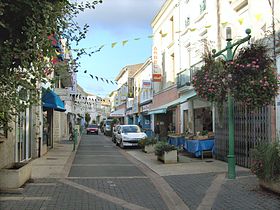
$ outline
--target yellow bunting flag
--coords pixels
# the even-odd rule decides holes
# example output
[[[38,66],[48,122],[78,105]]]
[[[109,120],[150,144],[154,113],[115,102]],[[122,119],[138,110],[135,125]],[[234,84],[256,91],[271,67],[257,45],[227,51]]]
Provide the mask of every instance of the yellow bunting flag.
[[[116,46],[117,42],[115,42],[111,44],[111,47],[114,48]]]
[[[238,21],[241,26],[244,22],[244,18],[239,18]]]
[[[139,40],[141,39],[139,38],[134,38],[134,40],[138,41]]]
[[[224,27],[229,23],[227,22],[223,22],[220,24]]]
[[[149,35],[148,38],[153,38],[153,35]]]
[[[203,27],[208,28],[212,27],[212,25],[211,25],[207,25]]]
[[[122,42],[123,47],[128,41],[129,40],[125,40],[123,41]]]
[[[177,31],[174,33],[180,33],[182,31]]]
[[[261,20],[262,18],[262,14],[256,14],[255,17],[257,21]]]
[[[192,32],[196,31],[196,28],[191,28],[190,31]]]
[[[162,37],[166,37],[168,33],[165,33],[160,35],[162,35]]]
[[[105,45],[104,44],[99,47],[101,50]]]

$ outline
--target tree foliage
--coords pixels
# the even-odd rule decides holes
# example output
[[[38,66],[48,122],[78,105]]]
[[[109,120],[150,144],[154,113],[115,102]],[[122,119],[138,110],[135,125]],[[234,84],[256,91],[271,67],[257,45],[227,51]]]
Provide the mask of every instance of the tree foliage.
[[[0,0],[0,68],[1,72],[0,77],[0,128],[8,129],[8,124],[18,113],[35,104],[40,100],[40,84],[45,83],[52,78],[47,77],[49,73],[63,68],[70,69],[75,69],[79,64],[78,60],[80,56],[86,53],[84,49],[77,50],[77,57],[70,61],[66,62],[62,62],[58,65],[49,61],[57,55],[49,36],[55,36],[67,40],[68,47],[72,43],[78,44],[81,40],[85,38],[89,26],[87,24],[82,27],[75,21],[75,17],[86,9],[94,9],[96,5],[102,1],[83,2],[79,3],[68,0]]]

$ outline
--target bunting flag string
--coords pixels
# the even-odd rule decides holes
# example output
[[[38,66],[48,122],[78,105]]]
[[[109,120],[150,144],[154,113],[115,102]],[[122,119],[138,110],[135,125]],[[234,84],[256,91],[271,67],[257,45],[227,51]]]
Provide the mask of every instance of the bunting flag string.
[[[92,51],[89,55],[89,56],[94,53],[98,52],[103,48],[108,45],[112,48],[115,48],[116,46],[116,45],[120,44],[123,46],[127,45],[130,40],[138,41],[141,39],[147,38],[150,39],[154,37],[154,34],[150,34],[152,35],[149,35],[141,37],[137,37],[130,39],[125,39],[121,41],[117,42],[113,42],[109,44],[103,44],[99,46],[89,47],[84,49],[90,49],[99,48],[96,50]],[[263,19],[263,15],[262,13],[258,13],[254,15],[254,19],[258,21],[260,21]],[[240,25],[243,25],[244,21],[244,18],[240,17],[235,20],[235,21],[239,22]],[[226,21],[225,22],[221,22],[222,27],[225,27],[230,23]],[[191,28],[190,26],[189,30],[190,32],[194,32],[198,30],[198,28]],[[209,24],[202,27],[207,29],[212,27],[212,25],[208,23]],[[161,36],[164,37],[165,37],[169,34],[167,32],[163,33],[161,31]],[[78,52],[80,50],[78,49],[73,49],[73,50]],[[177,31],[174,33],[180,33],[183,31]]]

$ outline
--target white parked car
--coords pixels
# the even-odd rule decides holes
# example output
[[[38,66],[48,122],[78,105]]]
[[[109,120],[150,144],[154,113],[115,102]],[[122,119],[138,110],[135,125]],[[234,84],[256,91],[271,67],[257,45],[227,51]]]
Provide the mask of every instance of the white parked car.
[[[147,135],[143,132],[141,132],[141,130],[139,126],[135,125],[120,125],[118,128],[115,138],[116,140],[116,145],[118,145],[122,148],[129,146],[138,146],[138,142],[142,139],[147,138]]]

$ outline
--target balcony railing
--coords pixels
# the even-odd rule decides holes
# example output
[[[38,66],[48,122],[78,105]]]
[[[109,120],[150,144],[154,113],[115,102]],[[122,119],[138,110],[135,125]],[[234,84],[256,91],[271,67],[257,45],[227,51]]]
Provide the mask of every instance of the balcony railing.
[[[192,67],[188,69],[186,69],[182,71],[177,74],[177,88],[180,88],[186,86],[191,86],[191,83],[193,75],[194,75],[198,68],[196,67]]]

